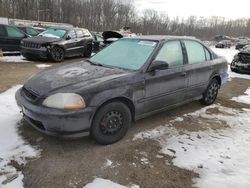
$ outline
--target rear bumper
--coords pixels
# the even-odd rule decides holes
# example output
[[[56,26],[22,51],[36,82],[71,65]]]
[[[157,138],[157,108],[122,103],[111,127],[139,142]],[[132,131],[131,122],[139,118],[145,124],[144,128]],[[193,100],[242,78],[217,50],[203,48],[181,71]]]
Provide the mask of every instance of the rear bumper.
[[[35,105],[30,102],[24,97],[23,97],[21,93],[21,89],[17,91],[15,96],[17,104],[20,107],[26,121],[33,127],[39,131],[48,135],[64,137],[79,137],[88,135],[91,126],[91,122],[92,116],[94,112],[94,108],[88,107],[83,110],[72,111],[56,109],[49,108],[37,105]]]
[[[25,57],[36,58],[47,59],[49,54],[46,48],[44,47],[42,47],[38,49],[33,48],[29,48],[21,47],[21,51],[20,51],[23,56]]]
[[[222,87],[228,82],[229,78],[229,74],[226,72],[220,75],[221,81],[221,87]]]

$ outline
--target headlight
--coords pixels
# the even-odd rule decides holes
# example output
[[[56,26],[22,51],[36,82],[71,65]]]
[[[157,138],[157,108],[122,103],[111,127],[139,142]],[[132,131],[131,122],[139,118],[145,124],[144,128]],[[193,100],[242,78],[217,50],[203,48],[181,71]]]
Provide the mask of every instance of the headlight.
[[[84,99],[79,95],[74,93],[59,93],[52,95],[48,97],[44,100],[42,104],[47,107],[60,109],[71,110],[75,110],[84,109],[86,106]]]

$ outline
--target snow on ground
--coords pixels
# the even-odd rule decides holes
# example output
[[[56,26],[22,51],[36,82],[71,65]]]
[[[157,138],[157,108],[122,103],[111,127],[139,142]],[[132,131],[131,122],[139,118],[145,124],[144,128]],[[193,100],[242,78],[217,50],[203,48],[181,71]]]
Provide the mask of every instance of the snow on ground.
[[[0,188],[22,188],[23,186],[22,181],[23,177],[22,173],[17,171],[14,167],[9,164],[12,160],[16,162],[20,165],[26,164],[26,158],[31,158],[35,157],[39,155],[39,151],[35,149],[25,142],[22,138],[18,133],[18,122],[22,119],[22,115],[19,113],[20,111],[15,102],[15,97],[14,99],[15,92],[22,86],[16,86],[1,94],[0,95]],[[14,179],[13,181],[5,183],[6,180],[10,180]]]
[[[211,49],[218,55],[221,56],[223,56],[227,59],[228,63],[231,63],[233,59],[233,58],[239,51],[235,49],[235,47],[230,48],[228,49],[229,48],[224,49],[212,47]]]
[[[109,180],[98,178],[97,178],[91,183],[87,184],[84,188],[138,188],[140,187],[136,185],[132,185],[128,187],[124,186],[121,185],[113,182]]]
[[[41,69],[44,69],[52,66],[53,65],[45,64],[36,64],[36,68],[37,67]]]
[[[10,62],[19,63],[29,62],[29,61],[25,59],[22,55],[17,55],[19,56],[6,56],[0,57],[0,62],[6,63]]]
[[[250,106],[250,88],[248,88],[245,93],[246,94],[238,97],[235,97],[231,100],[241,103],[249,104]]]
[[[207,121],[212,121],[217,124],[226,125],[229,127],[222,129],[212,129],[212,127],[208,130],[196,132],[180,131],[173,126],[177,121],[158,127],[152,130],[140,133],[135,135],[134,139],[152,139],[158,141],[162,148],[161,152],[174,157],[173,164],[181,168],[192,170],[199,174],[201,177],[194,180],[196,186],[202,188],[221,187],[219,188],[238,187],[250,187],[250,160],[248,160],[250,153],[249,145],[250,147],[250,109],[245,109],[239,110],[228,108],[218,105],[212,105],[212,106],[204,108],[193,113],[187,114],[183,116],[185,123],[185,118],[189,118],[195,121],[198,119],[204,121],[196,121],[197,127],[202,126]],[[219,112],[215,114],[210,112],[210,110],[217,111]]]

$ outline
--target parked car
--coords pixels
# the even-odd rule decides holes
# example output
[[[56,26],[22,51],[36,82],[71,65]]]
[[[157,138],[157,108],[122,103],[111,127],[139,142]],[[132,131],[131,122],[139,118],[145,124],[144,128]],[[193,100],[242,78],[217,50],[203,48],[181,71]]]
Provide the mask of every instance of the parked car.
[[[102,35],[96,32],[92,32],[91,34],[92,34],[94,40],[93,41],[93,52],[96,53],[103,49],[103,48],[107,46],[104,44],[104,39]]]
[[[217,56],[216,54],[198,40],[186,37],[154,36],[142,36],[133,38],[125,38],[113,43],[86,61],[68,65],[41,72],[29,79],[24,85],[16,94],[16,100],[24,115],[24,119],[35,128],[44,133],[66,137],[80,136],[90,134],[99,144],[111,144],[122,139],[129,129],[131,122],[168,109],[196,100],[200,100],[205,105],[212,105],[216,99],[220,87],[226,83],[228,77],[227,70],[227,61],[222,57]]]
[[[239,41],[236,45],[236,49],[235,47],[236,50],[241,50],[241,49],[249,44],[249,41],[247,40],[243,40]]]
[[[31,27],[23,26],[16,26],[16,27],[24,32],[28,35],[33,36],[37,36],[40,32],[35,29]]]
[[[242,51],[241,51],[236,55],[235,55],[233,60],[231,64],[231,69],[233,72],[246,73],[250,73],[250,45],[246,45],[248,46],[243,47]]]
[[[0,24],[0,50],[1,48],[3,52],[7,51],[8,52],[20,51],[20,43],[22,39],[30,37],[22,31],[17,28],[13,26],[2,24]]]
[[[227,40],[222,40],[224,41],[221,41],[214,46],[217,48],[231,48],[232,45],[231,41]]]
[[[21,45],[21,53],[25,58],[30,59],[50,59],[56,62],[60,62],[64,60],[65,57],[70,57],[82,55],[86,57],[90,57],[92,52],[92,45],[93,39],[90,33],[87,29],[77,28],[61,28],[49,28],[45,31],[38,35],[38,36],[22,40]]]

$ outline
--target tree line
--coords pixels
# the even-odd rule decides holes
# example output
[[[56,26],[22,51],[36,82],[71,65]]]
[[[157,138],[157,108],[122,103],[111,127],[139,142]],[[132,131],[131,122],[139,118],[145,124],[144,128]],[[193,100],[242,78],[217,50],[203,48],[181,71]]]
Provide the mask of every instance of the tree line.
[[[135,6],[133,0],[0,0],[0,17],[5,17],[18,19],[22,19],[46,21],[66,23],[69,23],[79,27],[85,27],[92,31],[116,30],[125,26],[131,27],[132,31],[136,33],[149,34],[185,35],[190,35],[205,39],[209,39],[216,35],[241,36],[246,36],[250,37],[250,19],[246,19],[228,20],[222,17],[213,17],[207,18],[191,16],[187,18],[178,18],[180,17],[171,18],[166,14],[149,9],[138,14]]]

